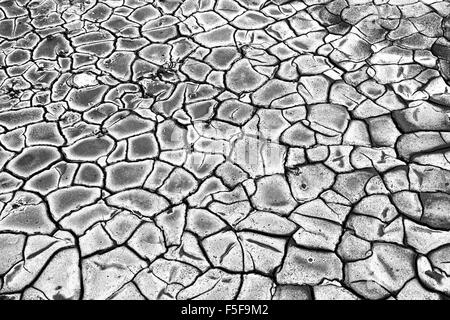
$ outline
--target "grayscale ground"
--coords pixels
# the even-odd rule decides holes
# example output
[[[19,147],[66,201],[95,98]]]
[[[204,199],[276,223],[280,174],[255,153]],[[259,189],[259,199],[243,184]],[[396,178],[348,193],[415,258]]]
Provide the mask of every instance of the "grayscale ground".
[[[450,295],[450,1],[429,0],[153,0],[0,0],[0,299],[444,299]]]

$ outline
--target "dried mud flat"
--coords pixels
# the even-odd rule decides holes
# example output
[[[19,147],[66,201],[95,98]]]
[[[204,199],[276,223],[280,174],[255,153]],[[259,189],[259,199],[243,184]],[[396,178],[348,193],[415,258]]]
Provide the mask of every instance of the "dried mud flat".
[[[0,0],[0,299],[447,299],[450,289],[450,2],[434,0],[307,0],[301,1],[265,0]]]

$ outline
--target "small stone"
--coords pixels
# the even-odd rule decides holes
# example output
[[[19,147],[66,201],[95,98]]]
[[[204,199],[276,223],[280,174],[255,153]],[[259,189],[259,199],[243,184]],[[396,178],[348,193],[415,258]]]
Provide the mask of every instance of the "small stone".
[[[280,271],[277,275],[277,282],[281,284],[294,284],[301,285],[305,284],[312,285],[317,285],[325,279],[331,279],[342,280],[342,263],[334,253],[330,252],[324,252],[304,249],[293,246],[289,246],[284,263]]]

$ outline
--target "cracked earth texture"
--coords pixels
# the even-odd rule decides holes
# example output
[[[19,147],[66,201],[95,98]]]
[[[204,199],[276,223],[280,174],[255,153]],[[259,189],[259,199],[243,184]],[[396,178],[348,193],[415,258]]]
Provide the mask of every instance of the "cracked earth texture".
[[[216,0],[0,0],[0,299],[448,299],[450,292],[450,1],[429,0]]]

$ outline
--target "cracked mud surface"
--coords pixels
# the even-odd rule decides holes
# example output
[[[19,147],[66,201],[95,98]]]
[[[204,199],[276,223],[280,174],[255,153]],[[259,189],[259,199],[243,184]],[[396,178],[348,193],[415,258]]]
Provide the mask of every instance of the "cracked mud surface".
[[[0,299],[447,299],[450,291],[450,2],[434,0],[271,0],[0,0]]]

